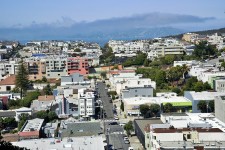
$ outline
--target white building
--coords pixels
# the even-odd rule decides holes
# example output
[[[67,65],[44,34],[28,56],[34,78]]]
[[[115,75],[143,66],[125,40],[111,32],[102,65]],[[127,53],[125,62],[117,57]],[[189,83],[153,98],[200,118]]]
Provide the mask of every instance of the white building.
[[[21,108],[13,110],[16,112],[16,118],[15,116],[16,121],[19,121],[19,118],[21,114],[27,114],[32,115],[32,111],[33,112],[31,108],[23,107]]]
[[[184,97],[188,99],[192,102],[192,112],[195,113],[199,113],[200,111],[199,109],[198,111],[197,105],[199,102],[199,101],[203,100],[201,101],[206,101],[208,103],[210,101],[214,101],[216,96],[219,96],[223,94],[223,92],[212,92],[204,91],[200,92],[190,91],[185,91],[184,93]]]
[[[84,90],[79,91],[79,106],[78,111],[79,109],[79,114],[80,116],[85,118],[86,117],[88,118],[93,116],[94,114],[95,116],[95,96],[93,91],[82,89]]]
[[[156,104],[163,105],[167,103],[171,103],[174,106],[191,106],[191,101],[186,98],[182,96],[178,96],[170,94],[172,95],[168,96],[162,95],[160,96],[159,94],[159,97],[137,97],[127,98],[123,99],[124,105],[124,110],[125,114],[130,115],[136,115],[140,114],[139,106],[143,104],[149,104],[147,105]]]
[[[115,88],[117,93],[121,93],[121,91],[127,88],[135,87],[139,87],[150,86],[154,88],[155,90],[156,86],[156,82],[151,80],[152,79],[146,78],[134,78],[132,79],[131,77],[131,79],[115,83]]]

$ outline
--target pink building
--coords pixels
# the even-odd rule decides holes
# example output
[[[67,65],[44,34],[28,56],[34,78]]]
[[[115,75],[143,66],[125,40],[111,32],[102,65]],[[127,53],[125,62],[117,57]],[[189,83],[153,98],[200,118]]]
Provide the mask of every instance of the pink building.
[[[67,60],[68,71],[68,75],[75,73],[78,73],[82,75],[85,75],[89,73],[89,68],[88,59],[86,58],[81,57],[77,56],[78,57],[68,57]]]

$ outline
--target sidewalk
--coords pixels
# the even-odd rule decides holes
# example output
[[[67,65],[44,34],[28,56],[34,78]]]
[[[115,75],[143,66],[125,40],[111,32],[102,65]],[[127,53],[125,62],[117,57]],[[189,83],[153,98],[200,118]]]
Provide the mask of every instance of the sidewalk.
[[[135,148],[133,149],[136,150],[144,150],[143,146],[142,145],[137,137],[138,136],[131,136],[133,137],[129,137],[131,147]]]

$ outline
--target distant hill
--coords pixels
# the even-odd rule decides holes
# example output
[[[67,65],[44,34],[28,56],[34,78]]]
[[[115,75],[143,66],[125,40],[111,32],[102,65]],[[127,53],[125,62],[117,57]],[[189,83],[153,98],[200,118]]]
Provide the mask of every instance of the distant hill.
[[[219,35],[225,33],[225,28],[222,28],[218,29],[214,29],[210,30],[198,31],[191,32],[191,33],[195,33],[201,35],[211,35],[215,33],[218,33]],[[179,39],[181,39],[184,33],[180,34],[168,36],[165,37],[171,37]]]

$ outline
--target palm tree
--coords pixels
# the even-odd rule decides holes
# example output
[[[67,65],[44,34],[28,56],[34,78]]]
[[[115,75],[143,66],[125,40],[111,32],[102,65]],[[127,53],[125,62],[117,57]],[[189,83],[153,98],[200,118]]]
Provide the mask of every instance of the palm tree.
[[[188,72],[190,69],[187,65],[183,64],[181,67],[181,70],[183,75],[182,76],[184,80],[186,76],[185,76]]]

